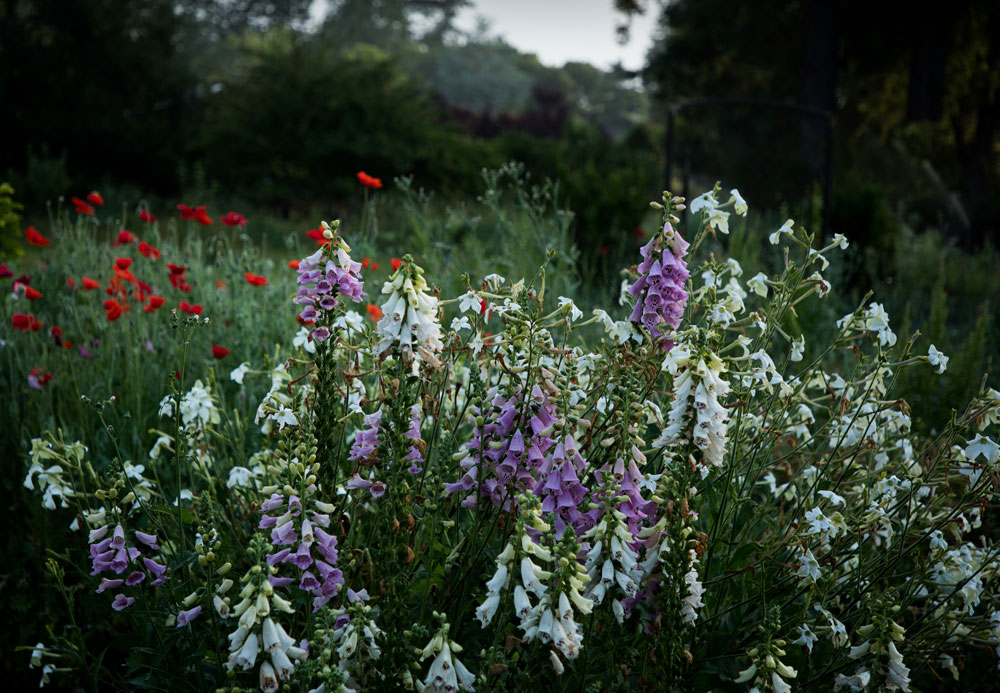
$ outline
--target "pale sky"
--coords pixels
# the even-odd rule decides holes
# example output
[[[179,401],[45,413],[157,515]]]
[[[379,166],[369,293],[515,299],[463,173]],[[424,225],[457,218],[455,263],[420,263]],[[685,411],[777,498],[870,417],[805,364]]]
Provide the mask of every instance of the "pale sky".
[[[523,52],[536,54],[542,63],[551,66],[559,66],[569,61],[588,62],[605,69],[620,60],[626,69],[639,69],[644,65],[645,55],[651,44],[659,8],[654,2],[644,15],[633,18],[629,42],[623,46],[617,43],[615,30],[623,17],[613,9],[613,0],[475,0],[474,7],[465,10],[459,15],[456,25],[462,30],[474,30],[478,15],[489,19],[492,34],[504,36],[506,41]]]
[[[659,10],[658,3],[650,2],[646,14],[633,18],[629,42],[623,46],[617,43],[615,30],[623,17],[613,10],[613,0],[475,0],[474,6],[461,12],[455,23],[460,30],[474,31],[479,16],[485,17],[490,23],[490,35],[499,35],[522,52],[535,54],[543,64],[558,67],[569,61],[588,62],[600,68],[607,68],[620,61],[626,69],[636,70],[644,66],[646,53],[651,45]],[[312,0],[311,23],[318,23],[329,9],[329,0]]]

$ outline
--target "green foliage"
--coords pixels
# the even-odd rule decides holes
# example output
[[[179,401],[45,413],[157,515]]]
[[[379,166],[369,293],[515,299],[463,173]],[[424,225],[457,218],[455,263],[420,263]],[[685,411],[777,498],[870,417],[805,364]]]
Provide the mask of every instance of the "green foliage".
[[[0,183],[0,257],[8,257],[20,254],[21,250],[20,240],[22,236],[21,227],[21,217],[20,213],[23,209],[23,205],[13,199],[14,189],[8,182]]]

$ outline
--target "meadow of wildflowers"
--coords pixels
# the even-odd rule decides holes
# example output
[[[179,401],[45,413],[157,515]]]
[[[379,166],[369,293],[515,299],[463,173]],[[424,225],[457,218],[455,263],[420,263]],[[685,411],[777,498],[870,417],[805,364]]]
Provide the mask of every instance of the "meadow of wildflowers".
[[[354,243],[349,225],[326,221],[300,241],[298,258],[276,260],[241,239],[249,219],[234,211],[217,218],[229,231],[198,236],[216,223],[205,207],[181,205],[169,224],[144,207],[110,231],[96,221],[104,200],[94,192],[23,238],[38,251],[4,266],[3,363],[12,450],[26,440],[10,485],[41,522],[20,528],[16,565],[34,564],[38,605],[17,657],[43,685],[86,690],[521,691],[536,685],[556,690],[729,691],[975,689],[1000,654],[999,547],[995,537],[1000,393],[987,381],[946,420],[919,421],[895,389],[906,372],[943,378],[951,356],[936,346],[918,350],[875,295],[812,332],[803,318],[837,294],[827,259],[849,248],[850,238],[818,239],[789,218],[755,239],[775,270],[750,275],[716,243],[749,208],[738,191],[716,188],[689,201],[665,193],[615,302],[578,307],[562,243],[507,250],[538,261],[533,270],[481,273],[436,262],[439,278],[402,247],[388,257],[368,256],[376,208],[368,207]],[[382,181],[359,173],[360,183],[376,191]],[[696,222],[682,227],[677,216],[686,207]],[[525,217],[542,229],[540,212]]]

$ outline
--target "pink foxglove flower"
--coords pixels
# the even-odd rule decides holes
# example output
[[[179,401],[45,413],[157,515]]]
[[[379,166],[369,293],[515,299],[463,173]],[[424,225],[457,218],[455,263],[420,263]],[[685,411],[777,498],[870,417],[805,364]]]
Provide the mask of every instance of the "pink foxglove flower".
[[[688,298],[685,286],[689,273],[684,257],[689,245],[669,222],[640,251],[643,259],[638,268],[640,276],[627,290],[636,300],[630,319],[646,328],[655,341],[665,340],[662,344],[663,351],[669,351],[674,343],[665,337],[679,326]]]

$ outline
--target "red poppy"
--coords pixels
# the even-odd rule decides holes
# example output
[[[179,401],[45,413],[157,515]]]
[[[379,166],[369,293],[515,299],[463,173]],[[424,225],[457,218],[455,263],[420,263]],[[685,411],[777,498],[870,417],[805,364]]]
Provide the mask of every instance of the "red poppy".
[[[124,306],[115,299],[106,299],[103,304],[106,315],[108,321],[113,321],[118,319],[124,311]]]
[[[194,208],[189,207],[183,204],[178,204],[177,208],[181,213],[181,218],[184,220],[188,220],[192,218],[195,212]]]
[[[306,321],[299,315],[296,316],[297,321],[299,324],[308,326],[314,324],[314,321]]]
[[[160,250],[143,241],[139,243],[138,248],[140,253],[145,256],[155,260],[159,258],[161,254]]]
[[[201,315],[203,308],[200,304],[190,304],[185,301],[183,301],[178,304],[178,306],[182,312],[193,315]]]
[[[75,289],[76,287],[76,283],[75,279],[71,277],[67,277],[66,280],[67,286],[71,289]]]
[[[63,329],[57,326],[53,326],[50,330],[50,334],[53,336],[61,336],[63,333]]]
[[[141,222],[151,223],[156,222],[157,218],[146,210],[140,210],[139,218]]]
[[[644,237],[645,233],[643,229],[639,227],[637,227],[633,230],[632,235],[633,237],[639,239]]]
[[[71,198],[71,200],[75,207],[75,211],[79,214],[94,216],[95,209],[85,201],[75,197]]]
[[[379,189],[383,187],[382,181],[378,178],[373,177],[362,171],[359,171],[357,175],[358,180],[365,186],[374,189]]]
[[[122,270],[127,270],[132,262],[132,258],[127,258],[119,257],[114,261],[117,267]]]
[[[229,350],[224,347],[217,345],[212,344],[212,352],[213,356],[217,359],[221,359],[225,357],[229,354]]]
[[[33,319],[32,315],[20,313],[16,313],[12,315],[11,322],[13,327],[21,331],[26,332],[30,329]]]
[[[136,236],[127,230],[123,230],[119,232],[119,233],[113,245],[116,247],[123,244],[133,243],[138,240]]]
[[[43,294],[37,290],[29,286],[25,286],[25,297],[29,300],[33,301],[43,296]]]
[[[205,206],[199,206],[194,210],[193,219],[200,224],[204,226],[211,225],[213,221],[207,214]]]
[[[87,195],[86,199],[93,205],[97,206],[101,206],[105,203],[102,197],[98,192],[95,191]]]
[[[323,236],[323,228],[316,228],[305,232],[305,235],[315,241],[320,245],[324,244],[326,240]]]
[[[0,278],[5,279],[13,276],[13,272],[9,269],[5,263],[0,265]]]
[[[45,247],[50,244],[50,239],[45,237],[32,226],[29,226],[24,233],[26,242],[34,246]]]
[[[144,307],[144,311],[151,313],[156,311],[164,304],[165,300],[163,297],[158,296],[150,296],[149,301]]]
[[[609,246],[605,245],[601,245],[597,249],[598,254],[603,255],[604,255],[608,254],[609,250]]]
[[[378,268],[378,264],[373,262],[369,267],[370,270],[372,271],[376,271]]]
[[[222,223],[228,226],[243,226],[248,222],[247,218],[240,214],[235,212],[230,212],[220,219]]]
[[[292,260],[288,261],[288,266],[293,269],[297,270],[299,266],[300,262],[300,260]]]
[[[185,282],[184,272],[188,269],[184,266],[181,266],[168,263],[167,267],[170,273],[169,280],[172,286],[184,292],[190,292],[190,286]]]
[[[82,283],[83,289],[87,291],[95,289],[99,287],[100,283],[97,281],[88,277],[84,276],[82,279]]]
[[[73,348],[73,344],[72,342],[67,340],[68,341],[63,341],[62,344],[63,348],[67,349],[71,349]]]
[[[227,288],[227,284],[222,280],[217,278],[216,283],[216,288],[220,290],[223,290]]]
[[[30,321],[29,329],[32,331],[38,331],[42,327],[42,323],[36,319],[33,315],[29,315]]]
[[[378,322],[382,318],[383,314],[381,310],[377,305],[373,304],[367,304],[367,312],[370,319],[374,322]]]
[[[267,278],[263,276],[253,274],[249,272],[245,272],[244,275],[247,282],[252,285],[257,286],[262,286],[267,284]]]
[[[402,262],[402,260],[398,258],[392,258],[390,262],[393,272],[397,271]]]
[[[361,267],[363,268],[367,268],[369,266],[370,262],[370,258],[368,257],[364,257],[361,263]]]
[[[480,305],[480,314],[482,314],[486,313],[487,307],[487,303],[485,300],[481,300]]]

